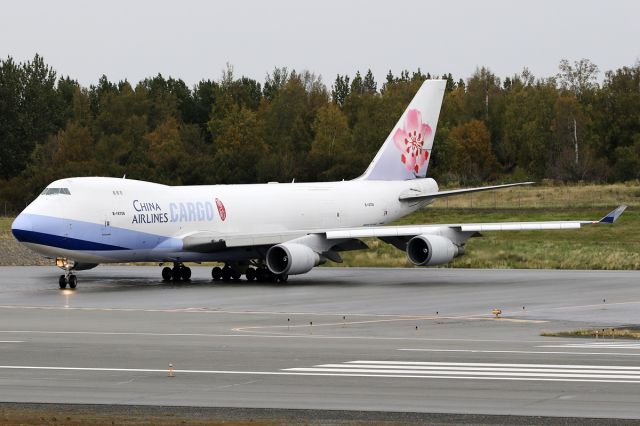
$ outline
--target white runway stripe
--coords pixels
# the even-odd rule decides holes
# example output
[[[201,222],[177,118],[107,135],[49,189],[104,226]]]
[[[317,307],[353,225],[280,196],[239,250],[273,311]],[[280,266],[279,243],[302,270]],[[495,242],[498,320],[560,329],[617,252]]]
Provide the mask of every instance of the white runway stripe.
[[[453,375],[442,374],[438,371],[427,372],[421,371],[414,373],[407,370],[401,371],[392,369],[390,373],[383,373],[384,370],[377,370],[373,373],[367,373],[365,369],[351,368],[356,372],[349,372],[344,369],[336,369],[340,372],[322,371],[315,368],[311,371],[294,371],[297,369],[287,369],[280,371],[254,371],[175,369],[174,374],[240,375],[247,376],[292,376],[331,377],[335,378],[346,377],[370,378],[419,379],[458,380],[486,380],[564,382],[640,384],[640,378],[635,375],[631,378],[627,378],[623,375],[610,374],[611,378],[595,375],[582,375],[586,377],[565,377],[550,374],[546,376],[508,375],[475,375],[465,371],[460,371]],[[61,371],[81,373],[112,373],[166,375],[167,369],[118,368],[98,367],[33,366],[32,366],[2,365],[0,370],[33,371],[48,371],[52,372]]]
[[[640,366],[613,366],[591,365],[569,364],[545,364],[501,363],[470,363],[448,362],[441,362],[395,361],[380,361],[359,360],[346,362],[345,364],[364,364],[387,365],[440,365],[461,366],[484,367],[512,367],[535,368],[569,368],[578,369],[582,368],[615,369],[631,369],[640,370]]]
[[[498,367],[479,367],[457,366],[404,366],[362,365],[362,366],[350,364],[352,368],[380,370],[386,370],[402,372],[403,370],[422,371],[453,370],[460,371],[487,371],[510,372],[532,372],[537,373],[541,372],[558,373],[572,373],[577,372],[595,374],[634,374],[640,376],[640,371],[637,370],[596,368],[591,369],[582,369],[542,368],[520,368]],[[345,366],[341,364],[323,364],[315,367],[324,368],[344,368]]]
[[[536,351],[514,350],[490,350],[468,349],[442,349],[420,348],[399,348],[398,351],[432,352],[450,352],[473,353],[501,353],[524,354],[538,354],[569,355],[576,355],[581,356],[596,355],[619,356],[640,356],[640,352],[592,352],[570,351]]]
[[[333,368],[311,367],[309,368],[293,368],[287,369],[284,371],[312,372],[347,373],[370,373],[393,374],[403,374],[416,375],[428,373],[433,375],[454,376],[463,374],[467,376],[485,376],[498,377],[502,376],[511,377],[529,377],[572,378],[609,379],[632,379],[637,380],[640,384],[640,374],[589,374],[571,373],[517,372],[507,372],[490,370],[488,371],[470,371],[466,370],[462,371],[458,369],[448,370],[427,371],[421,370],[405,370],[383,369],[351,368]]]
[[[433,378],[464,378],[479,377],[498,380],[508,379],[519,380],[545,380],[568,381],[582,380],[605,381],[614,381],[624,380],[630,383],[640,383],[640,367],[632,366],[572,365],[520,364],[466,363],[442,362],[383,361],[351,361],[339,364],[323,364],[310,367],[300,367],[285,369],[285,371],[316,373],[351,374],[368,374],[386,377],[390,375],[399,376]]]

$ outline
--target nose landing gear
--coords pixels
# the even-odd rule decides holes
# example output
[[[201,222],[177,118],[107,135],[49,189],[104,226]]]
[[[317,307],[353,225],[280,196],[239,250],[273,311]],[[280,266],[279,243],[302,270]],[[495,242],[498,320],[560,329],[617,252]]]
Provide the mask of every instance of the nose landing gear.
[[[65,289],[68,285],[70,289],[75,289],[77,286],[77,277],[69,272],[65,274],[60,275],[59,280],[59,285],[60,289]]]
[[[72,270],[76,265],[75,261],[64,258],[56,258],[56,266],[64,270],[64,274],[60,275],[59,280],[59,289],[65,289],[68,285],[70,289],[75,289],[77,286],[77,277],[73,274]]]

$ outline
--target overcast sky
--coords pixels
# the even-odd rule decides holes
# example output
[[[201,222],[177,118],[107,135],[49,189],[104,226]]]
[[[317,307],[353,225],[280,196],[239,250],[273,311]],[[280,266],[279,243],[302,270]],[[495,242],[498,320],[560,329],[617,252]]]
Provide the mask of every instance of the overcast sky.
[[[321,75],[329,87],[338,73],[353,75],[356,71],[371,68],[379,82],[391,70],[396,74],[405,69],[441,74],[450,71],[456,79],[469,77],[478,66],[486,66],[502,78],[520,71],[526,66],[538,77],[555,75],[560,59],[589,58],[604,71],[634,64],[640,59],[640,0],[543,0],[525,1],[505,0],[440,0],[436,1],[374,0],[328,0],[313,2],[298,0],[159,1],[123,0],[92,1],[86,0],[23,0],[2,3],[0,30],[0,56],[22,61],[30,59],[38,52],[61,75],[68,75],[85,85],[94,84],[103,73],[115,81],[126,79],[132,82],[160,73],[182,79],[191,85],[204,78],[219,79],[226,62],[233,64],[236,75],[245,75],[263,82],[267,72],[278,66],[309,70]]]

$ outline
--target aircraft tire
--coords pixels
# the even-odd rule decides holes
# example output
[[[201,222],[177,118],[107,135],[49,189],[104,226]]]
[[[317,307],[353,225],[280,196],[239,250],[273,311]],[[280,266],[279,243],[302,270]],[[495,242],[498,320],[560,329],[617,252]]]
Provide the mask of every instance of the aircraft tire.
[[[223,268],[222,269],[222,277],[223,281],[230,281],[232,277],[232,270],[230,267],[226,266]]]
[[[211,273],[213,280],[218,281],[222,278],[223,273],[222,272],[222,268],[221,268],[217,266],[212,268],[212,272]]]
[[[67,286],[67,281],[65,275],[60,275],[59,280],[59,288],[61,289],[65,289]]]
[[[174,267],[171,272],[172,272],[172,278],[171,276],[172,281],[180,281],[181,277],[181,273],[180,268],[176,267]]]
[[[248,268],[245,274],[247,281],[251,282],[252,281],[257,278],[256,270],[253,268]]]
[[[256,272],[256,277],[259,283],[260,282],[264,282],[268,281],[270,272],[265,268],[258,268]]]
[[[164,267],[162,270],[162,277],[163,281],[170,281],[172,277],[172,272],[171,268],[167,267]]]
[[[77,287],[77,277],[74,275],[70,275],[68,279],[68,282],[69,288],[74,289]]]
[[[188,267],[182,267],[180,270],[180,274],[183,281],[190,281],[191,275],[191,269]]]

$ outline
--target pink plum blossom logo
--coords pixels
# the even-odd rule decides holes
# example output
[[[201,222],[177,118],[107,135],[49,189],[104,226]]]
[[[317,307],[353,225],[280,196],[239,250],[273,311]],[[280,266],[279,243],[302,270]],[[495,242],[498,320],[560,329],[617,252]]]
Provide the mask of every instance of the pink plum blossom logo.
[[[217,197],[215,200],[215,203],[220,217],[222,221],[225,221],[226,217],[227,216],[225,207],[221,200],[220,201]]]
[[[427,124],[422,122],[420,110],[410,108],[407,112],[403,127],[397,129],[393,137],[395,145],[402,154],[400,159],[408,171],[418,173],[420,168],[424,165],[430,155],[425,145],[432,133],[431,127]]]

